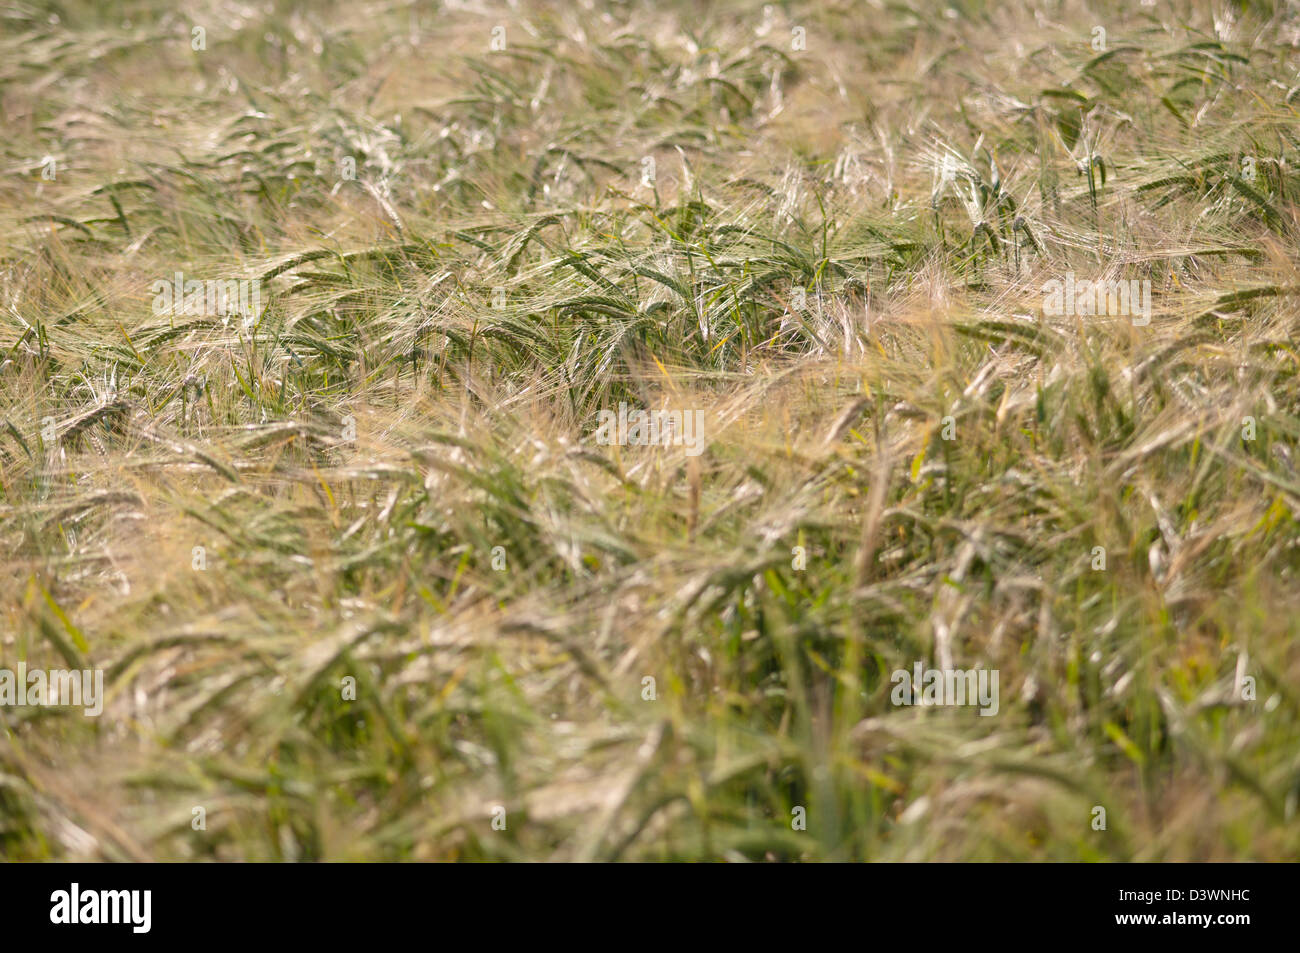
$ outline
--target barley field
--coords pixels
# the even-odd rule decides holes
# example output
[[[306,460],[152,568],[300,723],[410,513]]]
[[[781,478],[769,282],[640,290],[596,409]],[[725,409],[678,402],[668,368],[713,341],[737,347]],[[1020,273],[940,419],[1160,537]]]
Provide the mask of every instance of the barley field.
[[[1283,861],[1300,855],[1300,4],[1267,0],[939,0],[374,2],[1,0],[0,52],[0,859],[24,861]]]

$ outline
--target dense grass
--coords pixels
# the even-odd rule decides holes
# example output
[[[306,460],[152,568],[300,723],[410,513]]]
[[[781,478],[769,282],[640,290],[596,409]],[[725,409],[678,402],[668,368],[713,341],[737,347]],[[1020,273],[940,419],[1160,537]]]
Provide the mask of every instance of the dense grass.
[[[1300,12],[1281,2],[724,2],[187,4],[18,1],[0,12],[0,93],[6,125],[0,199],[0,666],[102,668],[109,700],[98,720],[68,709],[0,707],[0,856],[8,859],[1277,860],[1300,856],[1300,535],[1297,197],[1300,193]],[[999,714],[891,705],[889,673],[918,663],[1000,671]],[[597,445],[597,413],[622,403],[702,409],[708,449]],[[179,272],[197,279],[259,278],[265,310],[255,323],[154,312],[151,284]],[[1066,275],[1150,280],[1153,320],[1043,314],[1043,282]]]

